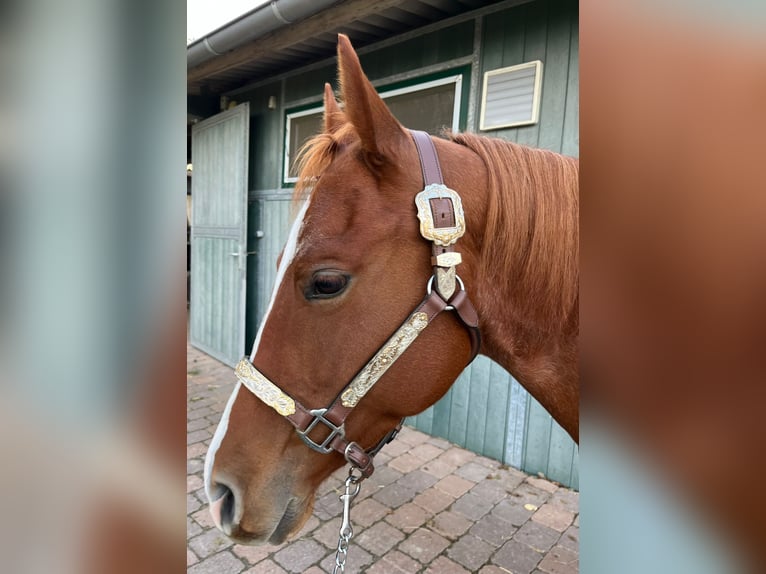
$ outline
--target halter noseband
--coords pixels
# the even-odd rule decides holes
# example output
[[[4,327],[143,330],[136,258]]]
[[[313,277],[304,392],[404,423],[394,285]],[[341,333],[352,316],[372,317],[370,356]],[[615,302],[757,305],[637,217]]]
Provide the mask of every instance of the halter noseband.
[[[339,394],[327,408],[308,409],[283,391],[255,367],[246,357],[237,364],[235,373],[240,382],[257,397],[289,421],[307,446],[320,453],[338,452],[367,479],[374,471],[373,458],[382,447],[393,439],[401,428],[402,422],[368,451],[345,437],[345,420],[360,401],[428,325],[443,311],[451,309],[466,328],[471,340],[472,353],[469,364],[479,352],[480,342],[477,314],[465,291],[462,280],[456,275],[455,267],[461,262],[461,255],[454,250],[454,244],[465,233],[465,220],[460,195],[444,185],[437,154],[430,136],[423,131],[411,131],[420,158],[425,187],[415,198],[422,237],[432,242],[432,265],[435,272],[428,282],[426,296],[404,322]],[[330,432],[323,439],[309,437],[320,425]]]

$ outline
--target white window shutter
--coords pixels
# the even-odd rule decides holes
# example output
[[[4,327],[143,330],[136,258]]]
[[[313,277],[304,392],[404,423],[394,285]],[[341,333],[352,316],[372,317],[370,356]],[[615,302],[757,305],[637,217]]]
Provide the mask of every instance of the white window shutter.
[[[538,121],[542,76],[542,62],[538,60],[514,66],[489,71],[484,74],[480,129],[484,131],[517,126],[533,124]]]

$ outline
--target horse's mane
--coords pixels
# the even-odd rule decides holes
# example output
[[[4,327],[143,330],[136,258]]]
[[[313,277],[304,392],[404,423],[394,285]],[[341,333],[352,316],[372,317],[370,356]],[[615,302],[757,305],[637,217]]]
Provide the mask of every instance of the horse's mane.
[[[534,320],[537,325],[557,330],[567,320],[577,302],[579,290],[578,178],[579,160],[544,150],[530,148],[502,140],[461,133],[446,135],[450,140],[475,152],[485,164],[488,172],[487,215],[483,236],[481,273],[484,280],[511,290],[514,308],[520,315]],[[344,123],[330,133],[321,133],[308,140],[301,148],[297,165],[299,176],[294,195],[294,199],[304,199],[311,193],[315,180],[331,164],[341,147],[357,136],[351,123]]]
[[[488,172],[488,200],[481,271],[484,280],[510,284],[514,307],[524,316],[534,318],[551,328],[558,328],[569,317],[577,303],[579,291],[579,188],[578,184],[579,160],[545,150],[529,148],[511,142],[464,133],[448,134],[449,139],[472,150],[483,160]]]

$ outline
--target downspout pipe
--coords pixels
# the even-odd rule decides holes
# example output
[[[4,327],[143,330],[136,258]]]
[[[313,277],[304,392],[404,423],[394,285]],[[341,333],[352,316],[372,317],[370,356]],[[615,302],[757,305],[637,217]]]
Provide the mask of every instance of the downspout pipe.
[[[224,54],[246,43],[292,23],[312,16],[339,2],[339,0],[274,0],[269,3],[258,7],[236,19],[215,30],[204,37],[194,42],[187,47],[187,69],[193,68],[210,59]]]

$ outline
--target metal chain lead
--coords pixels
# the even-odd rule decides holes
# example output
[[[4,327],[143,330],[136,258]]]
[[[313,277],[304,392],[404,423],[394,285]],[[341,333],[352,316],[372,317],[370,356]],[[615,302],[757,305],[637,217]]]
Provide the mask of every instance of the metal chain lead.
[[[362,476],[354,476],[354,468],[349,469],[349,475],[345,482],[345,493],[339,497],[343,504],[343,518],[339,534],[339,538],[334,567],[333,574],[343,573],[345,570],[345,565],[350,541],[353,535],[353,529],[350,520],[350,509],[352,500],[357,496],[360,490]]]

